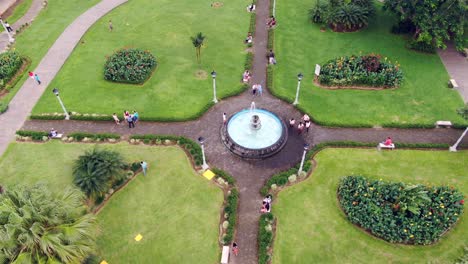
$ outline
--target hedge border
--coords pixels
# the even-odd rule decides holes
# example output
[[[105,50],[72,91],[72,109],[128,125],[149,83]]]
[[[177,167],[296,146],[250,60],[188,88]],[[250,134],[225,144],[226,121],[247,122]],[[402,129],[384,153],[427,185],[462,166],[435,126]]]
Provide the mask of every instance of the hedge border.
[[[274,233],[275,228],[272,227],[272,231],[268,231],[266,228],[267,225],[271,225],[274,226],[276,222],[275,216],[271,213],[265,213],[260,216],[258,236],[258,264],[266,264],[270,262],[272,254],[269,252],[272,252],[272,246],[274,239],[275,231]]]
[[[118,134],[112,133],[91,133],[77,132],[73,132],[68,134],[67,133],[67,137],[72,137],[77,141],[81,141],[85,138],[89,138],[95,140],[99,140],[114,139],[118,140],[122,137]]]

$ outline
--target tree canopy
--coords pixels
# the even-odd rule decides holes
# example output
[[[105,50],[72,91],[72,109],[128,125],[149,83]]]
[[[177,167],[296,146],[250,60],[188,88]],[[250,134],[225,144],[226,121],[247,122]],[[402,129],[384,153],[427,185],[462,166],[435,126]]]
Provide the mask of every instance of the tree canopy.
[[[459,51],[463,48],[464,43],[463,35],[465,22],[468,12],[468,7],[467,0],[386,0],[384,7],[397,15],[400,21],[410,21],[414,26],[413,38],[419,42],[423,42],[441,48],[445,48],[444,41],[453,39]]]

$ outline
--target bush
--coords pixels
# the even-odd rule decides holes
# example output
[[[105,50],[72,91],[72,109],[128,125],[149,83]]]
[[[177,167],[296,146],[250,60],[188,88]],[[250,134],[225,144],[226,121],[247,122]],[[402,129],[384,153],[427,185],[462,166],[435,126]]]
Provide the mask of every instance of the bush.
[[[340,181],[338,189],[338,198],[341,206],[350,221],[360,226],[380,238],[393,243],[418,244],[427,245],[435,242],[458,221],[459,216],[463,214],[464,195],[456,189],[447,187],[431,187],[420,185],[409,185],[402,183],[390,183],[377,180],[370,180],[360,176],[347,176]]]
[[[216,174],[218,176],[225,180],[229,185],[233,185],[235,184],[235,180],[231,175],[224,171],[220,169],[216,168],[211,168],[212,172]]]
[[[48,132],[35,131],[19,130],[20,131],[16,131],[16,134],[23,137],[31,137],[33,140],[38,141],[42,141],[43,137],[48,137]]]
[[[8,109],[8,104],[9,103],[0,101],[0,114],[1,114],[7,111]]]
[[[136,49],[121,49],[109,57],[105,65],[104,74],[105,79],[110,81],[136,84],[140,84],[144,82],[149,78],[157,63],[155,57],[150,52]]]
[[[267,229],[267,226],[272,225],[274,221],[274,217],[272,213],[266,213],[262,215],[261,215],[259,223],[258,246],[259,264],[265,264],[269,263],[270,257],[268,253],[268,250],[271,246],[272,240],[273,242],[273,233],[271,230]]]
[[[398,65],[395,65],[386,59],[382,60],[380,55],[370,54],[369,55],[359,56],[354,56],[356,55],[342,57],[330,60],[321,67],[321,73],[319,77],[319,82],[324,85],[331,86],[350,86],[357,85],[377,87],[398,87],[403,79],[403,74]]]
[[[111,133],[103,133],[99,134],[87,133],[79,132],[76,132],[68,134],[68,137],[72,137],[78,141],[80,141],[84,139],[85,138],[89,138],[94,140],[98,139],[102,140],[109,139],[120,139],[120,135]]]
[[[407,34],[415,31],[415,27],[413,23],[409,20],[403,20],[405,21],[400,21],[396,24],[392,26],[391,31],[391,33],[396,34]]]
[[[325,2],[318,0],[317,1],[315,5],[312,9],[309,10],[309,14],[312,22],[321,24],[326,22],[327,20],[328,4]]]
[[[423,41],[411,40],[408,43],[408,48],[418,51],[426,53],[435,54],[436,52],[436,47],[435,45],[431,43],[427,43]]]
[[[6,84],[12,79],[23,64],[23,59],[19,54],[18,52],[12,51],[6,51],[8,52],[1,53],[0,56],[0,90],[4,88],[5,88]]]
[[[252,52],[248,52],[246,55],[246,61],[245,59],[244,69],[246,70],[250,70],[252,69],[253,61],[253,57],[254,57]]]
[[[237,210],[239,194],[237,189],[233,188],[228,196],[226,200],[226,205],[224,209],[224,212],[228,214],[228,218],[227,221],[229,222],[229,226],[227,227],[226,234],[223,239],[224,245],[228,245],[232,242],[234,234],[234,229],[236,225],[237,217]]]

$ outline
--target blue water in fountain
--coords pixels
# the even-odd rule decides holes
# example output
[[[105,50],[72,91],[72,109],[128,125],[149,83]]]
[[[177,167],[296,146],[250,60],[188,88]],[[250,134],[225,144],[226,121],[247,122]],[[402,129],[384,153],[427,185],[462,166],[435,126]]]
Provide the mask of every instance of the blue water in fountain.
[[[282,125],[281,121],[277,116],[270,112],[262,109],[257,109],[248,109],[240,111],[231,117],[227,126],[227,131],[232,140],[239,145],[249,149],[260,149],[268,147],[276,143],[280,139],[282,132]],[[250,125],[251,119],[254,114],[259,116],[261,123],[261,128],[257,130],[251,128]]]

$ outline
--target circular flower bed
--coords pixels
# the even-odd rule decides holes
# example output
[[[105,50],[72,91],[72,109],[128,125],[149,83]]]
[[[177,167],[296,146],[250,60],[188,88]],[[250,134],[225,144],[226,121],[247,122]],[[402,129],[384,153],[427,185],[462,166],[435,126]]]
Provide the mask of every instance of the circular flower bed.
[[[331,60],[324,64],[321,68],[319,79],[320,84],[328,86],[365,86],[389,88],[392,87],[398,87],[403,79],[403,74],[399,66],[393,64],[385,58],[382,61],[380,55],[370,54],[368,55],[357,56],[355,55],[342,57]]]
[[[143,83],[149,78],[157,63],[155,57],[150,52],[136,49],[121,49],[109,57],[105,65],[104,75],[105,79],[110,81],[137,84]]]
[[[349,176],[342,179],[338,188],[338,199],[342,208],[351,222],[358,225],[378,237],[393,243],[418,244],[428,245],[435,242],[456,223],[463,211],[464,203],[463,194],[454,188],[444,187],[431,187],[420,185],[407,185],[403,183],[390,183],[379,180],[370,180],[360,176]]]

